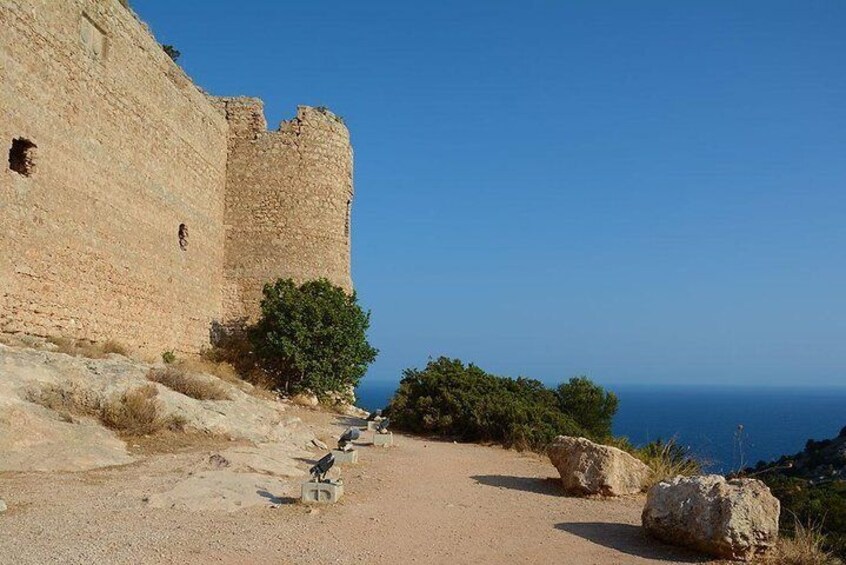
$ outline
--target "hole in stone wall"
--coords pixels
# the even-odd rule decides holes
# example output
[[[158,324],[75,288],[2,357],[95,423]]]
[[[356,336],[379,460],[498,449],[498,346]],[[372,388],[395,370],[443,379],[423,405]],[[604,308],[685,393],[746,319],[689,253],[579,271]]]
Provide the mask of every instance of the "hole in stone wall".
[[[17,138],[12,140],[12,145],[9,154],[9,168],[18,173],[25,176],[29,176],[34,172],[35,164],[35,150],[37,146],[29,140],[22,138]]]
[[[188,243],[188,230],[187,225],[183,223],[179,225],[178,232],[178,240],[180,249],[184,251],[187,249]]]

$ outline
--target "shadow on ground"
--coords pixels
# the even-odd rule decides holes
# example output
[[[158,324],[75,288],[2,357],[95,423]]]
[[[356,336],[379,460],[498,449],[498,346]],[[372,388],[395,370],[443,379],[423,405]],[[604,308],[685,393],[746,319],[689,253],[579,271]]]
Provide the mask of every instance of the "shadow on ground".
[[[560,483],[560,479],[551,478],[521,477],[501,475],[477,475],[470,477],[479,483],[488,486],[496,487],[548,495],[555,496],[565,496]]]
[[[626,554],[649,559],[687,563],[705,563],[712,560],[699,554],[664,544],[659,541],[648,538],[641,527],[629,524],[613,523],[589,522],[585,523],[560,523],[555,525],[556,529],[570,533],[588,540],[596,544],[604,546]]]
[[[299,499],[291,497],[279,497],[265,490],[256,491],[258,495],[268,500],[273,504],[279,505],[286,504],[291,504],[298,503]]]

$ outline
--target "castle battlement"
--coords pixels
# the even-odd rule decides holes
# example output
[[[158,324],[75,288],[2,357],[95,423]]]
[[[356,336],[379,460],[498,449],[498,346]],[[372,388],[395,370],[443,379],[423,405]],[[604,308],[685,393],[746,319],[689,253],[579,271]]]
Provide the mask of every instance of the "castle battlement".
[[[0,90],[0,138],[10,158],[0,177],[0,332],[116,341],[153,351],[196,351],[208,344],[212,327],[238,325],[257,316],[262,284],[283,276],[302,281],[323,276],[350,290],[350,213],[353,195],[353,158],[348,129],[339,118],[324,108],[298,107],[296,115],[274,131],[268,130],[261,100],[247,97],[224,98],[205,95],[166,54],[144,24],[117,0],[11,0],[0,7],[0,56],[5,64]]]

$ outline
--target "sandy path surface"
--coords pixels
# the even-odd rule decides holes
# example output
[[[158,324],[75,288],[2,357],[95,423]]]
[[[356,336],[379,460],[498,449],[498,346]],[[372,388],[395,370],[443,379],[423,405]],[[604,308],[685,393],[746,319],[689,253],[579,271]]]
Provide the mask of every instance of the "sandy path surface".
[[[72,474],[0,474],[0,493],[11,509],[0,517],[0,563],[427,563],[547,563],[588,565],[702,563],[696,556],[644,538],[638,523],[643,498],[607,501],[562,497],[552,465],[542,459],[496,448],[425,440],[395,435],[396,447],[385,449],[361,445],[359,464],[341,469],[346,492],[340,504],[313,510],[295,503],[299,490],[298,480],[279,481],[278,491],[262,493],[268,505],[232,512],[150,508],[144,498],[163,490],[192,472],[197,463],[215,452],[207,449],[152,457],[134,465]],[[314,425],[336,434],[345,424],[341,418],[314,415]]]

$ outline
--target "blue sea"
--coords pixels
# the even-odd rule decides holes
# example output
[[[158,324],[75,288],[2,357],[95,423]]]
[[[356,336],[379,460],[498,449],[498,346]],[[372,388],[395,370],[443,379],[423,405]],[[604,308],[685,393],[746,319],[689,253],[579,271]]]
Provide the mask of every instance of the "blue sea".
[[[614,421],[614,435],[628,437],[633,443],[640,445],[652,440],[674,438],[705,463],[706,469],[713,472],[727,473],[740,468],[801,451],[809,438],[818,440],[835,437],[846,424],[846,388],[763,388],[684,386],[627,386],[609,387],[620,399],[619,409]],[[372,410],[386,406],[397,385],[393,383],[365,380],[357,390],[358,404],[365,409]]]

